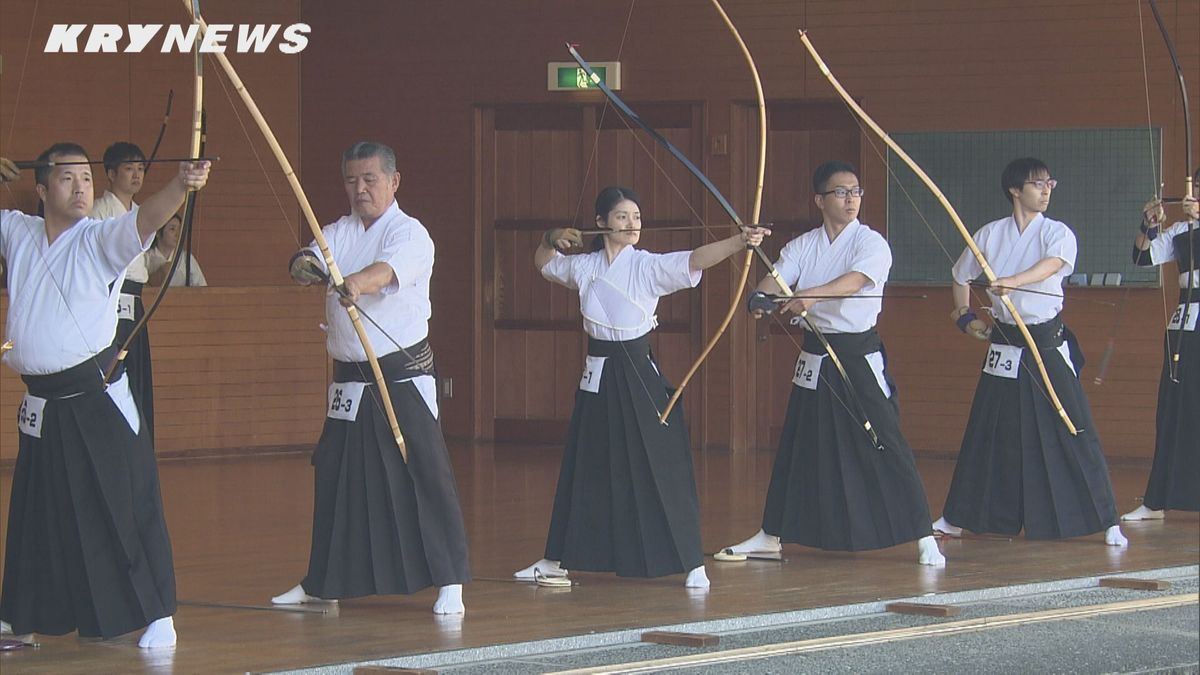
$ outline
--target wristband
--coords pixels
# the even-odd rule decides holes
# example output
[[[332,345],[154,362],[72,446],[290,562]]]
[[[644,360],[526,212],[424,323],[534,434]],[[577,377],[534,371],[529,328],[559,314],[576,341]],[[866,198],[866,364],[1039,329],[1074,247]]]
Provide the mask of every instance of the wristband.
[[[967,333],[967,328],[970,323],[978,319],[977,315],[973,310],[969,310],[964,313],[956,320],[956,324],[963,333]]]

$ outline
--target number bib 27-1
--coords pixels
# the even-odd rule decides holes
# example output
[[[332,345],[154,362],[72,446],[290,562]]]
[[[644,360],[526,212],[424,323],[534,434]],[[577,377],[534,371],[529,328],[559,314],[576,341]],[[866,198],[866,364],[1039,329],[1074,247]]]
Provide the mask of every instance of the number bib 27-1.
[[[598,393],[606,357],[588,355],[586,358],[584,370],[580,382],[579,389],[592,393]]]
[[[354,421],[362,398],[365,394],[366,383],[358,382],[351,382],[343,383],[335,382],[330,385],[328,393],[327,417],[349,421]]]

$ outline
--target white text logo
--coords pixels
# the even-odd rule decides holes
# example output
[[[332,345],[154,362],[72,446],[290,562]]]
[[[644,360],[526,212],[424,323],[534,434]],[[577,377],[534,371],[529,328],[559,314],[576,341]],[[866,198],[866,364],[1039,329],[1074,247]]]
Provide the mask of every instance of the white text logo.
[[[307,24],[297,23],[286,26],[279,24],[210,24],[203,37],[199,38],[199,27],[193,24],[165,26],[161,24],[92,24],[53,24],[44,49],[45,53],[140,53],[148,48],[154,50],[152,44],[155,40],[159,52],[191,52],[199,39],[199,51],[206,53],[224,53],[228,48],[240,53],[262,53],[274,45],[284,54],[296,54],[306,48],[311,27]]]

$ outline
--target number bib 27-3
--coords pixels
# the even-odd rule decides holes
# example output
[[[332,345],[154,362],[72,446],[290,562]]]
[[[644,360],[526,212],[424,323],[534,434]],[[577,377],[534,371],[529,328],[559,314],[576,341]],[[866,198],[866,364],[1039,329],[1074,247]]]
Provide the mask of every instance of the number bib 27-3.
[[[1020,371],[1020,365],[1023,348],[1018,346],[995,344],[990,344],[988,353],[984,363],[983,372],[993,376],[1011,379],[1017,379]]]
[[[351,382],[343,383],[335,382],[330,385],[328,393],[327,417],[349,421],[354,421],[362,398],[365,394],[366,383],[358,382]]]

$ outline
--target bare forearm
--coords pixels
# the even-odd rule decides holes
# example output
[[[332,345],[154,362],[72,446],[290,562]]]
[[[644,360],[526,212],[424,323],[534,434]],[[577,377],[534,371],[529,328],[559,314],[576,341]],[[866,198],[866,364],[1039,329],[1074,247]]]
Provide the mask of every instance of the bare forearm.
[[[849,296],[858,292],[872,282],[864,273],[853,271],[842,275],[825,284],[802,291],[799,295],[824,296]]]
[[[164,188],[148,198],[139,205],[137,219],[137,226],[141,240],[144,241],[160,229],[179,209],[187,196],[187,190],[181,179],[175,178],[168,182]]]
[[[536,268],[540,271],[554,256],[556,252],[553,248],[542,242],[535,251],[534,256],[534,263]]]
[[[692,252],[689,258],[689,266],[692,271],[699,271],[704,270],[745,249],[745,240],[742,234],[738,233],[726,239],[699,247]]]
[[[968,285],[955,283],[952,286],[952,293],[954,304],[954,308],[965,307],[969,306],[970,300],[970,293]]]
[[[1062,259],[1055,257],[1048,257],[1041,260],[1026,270],[1010,277],[1015,287],[1021,287],[1037,283],[1047,279],[1059,271],[1065,263]]]
[[[353,274],[347,276],[347,281],[352,277],[359,293],[364,295],[377,293],[392,283],[395,277],[394,271],[389,263],[381,262],[376,262]]]

